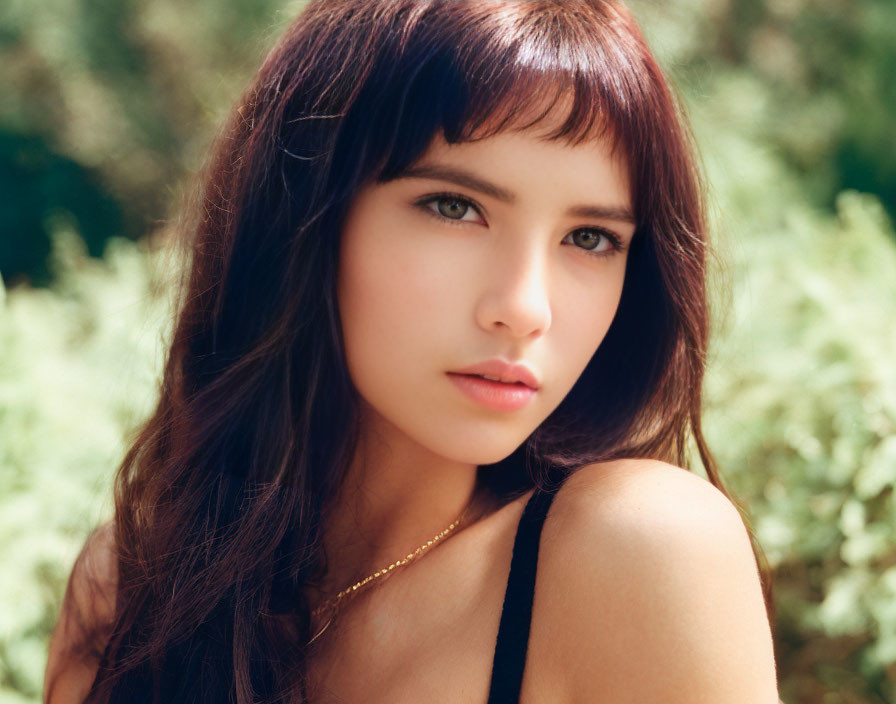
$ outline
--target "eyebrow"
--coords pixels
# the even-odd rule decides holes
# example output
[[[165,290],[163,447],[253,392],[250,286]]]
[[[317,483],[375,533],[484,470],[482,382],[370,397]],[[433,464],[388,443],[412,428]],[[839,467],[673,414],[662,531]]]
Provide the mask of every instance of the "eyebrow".
[[[421,164],[410,166],[397,175],[394,179],[417,178],[444,180],[474,190],[505,203],[512,204],[517,201],[517,195],[513,192],[486,180],[460,167],[437,164]],[[567,214],[571,216],[613,220],[633,224],[637,223],[629,208],[615,206],[586,205],[568,207]]]

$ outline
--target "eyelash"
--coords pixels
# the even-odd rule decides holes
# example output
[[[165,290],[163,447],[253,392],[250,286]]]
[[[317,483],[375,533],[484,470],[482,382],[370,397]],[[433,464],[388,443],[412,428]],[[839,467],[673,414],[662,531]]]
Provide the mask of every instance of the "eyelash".
[[[455,193],[442,192],[429,195],[415,202],[415,205],[426,213],[442,222],[452,225],[459,225],[469,222],[443,216],[427,206],[440,200],[449,200],[456,201],[473,209],[481,218],[482,214],[477,204],[468,198]],[[603,228],[593,226],[576,228],[571,232],[576,232],[584,230],[591,231],[605,237],[610,243],[612,248],[608,250],[594,251],[584,247],[576,247],[589,255],[595,257],[605,257],[626,250],[620,238],[612,232]]]

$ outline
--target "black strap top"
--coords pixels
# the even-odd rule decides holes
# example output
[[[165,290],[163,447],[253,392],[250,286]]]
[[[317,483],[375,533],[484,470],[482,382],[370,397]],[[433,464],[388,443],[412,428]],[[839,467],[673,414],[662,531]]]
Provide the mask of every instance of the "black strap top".
[[[504,599],[494,658],[488,704],[518,704],[525,665],[533,602],[539,544],[543,524],[555,493],[544,492],[536,488],[526,505],[519,523],[514,543],[509,576]]]

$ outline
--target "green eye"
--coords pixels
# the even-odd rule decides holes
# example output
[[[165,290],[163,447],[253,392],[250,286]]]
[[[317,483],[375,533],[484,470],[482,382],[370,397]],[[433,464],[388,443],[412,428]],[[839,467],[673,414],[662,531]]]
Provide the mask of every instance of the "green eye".
[[[457,223],[472,222],[464,217],[472,210],[479,216],[479,211],[476,205],[468,199],[453,193],[439,193],[428,196],[415,204],[434,218],[453,221]],[[437,204],[434,209],[431,204]]]
[[[570,233],[567,237],[571,237],[578,248],[585,250],[587,254],[594,256],[607,256],[624,249],[620,239],[611,232],[595,228],[579,228]]]
[[[451,219],[461,219],[468,209],[470,205],[461,200],[454,198],[439,198],[434,202],[438,203],[437,207],[440,214]]]
[[[572,233],[574,238],[579,240],[576,242],[586,249],[592,250],[597,248],[601,239],[605,235],[589,230],[578,230]],[[577,239],[575,235],[580,235]]]

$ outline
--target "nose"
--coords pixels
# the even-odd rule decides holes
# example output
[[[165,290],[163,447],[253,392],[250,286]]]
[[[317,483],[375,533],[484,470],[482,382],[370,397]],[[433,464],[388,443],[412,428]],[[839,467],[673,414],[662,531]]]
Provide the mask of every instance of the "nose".
[[[551,326],[551,310],[545,257],[533,248],[518,247],[514,252],[503,251],[493,256],[486,269],[486,283],[477,303],[476,320],[480,327],[490,332],[504,329],[511,336],[522,339],[542,334]]]

